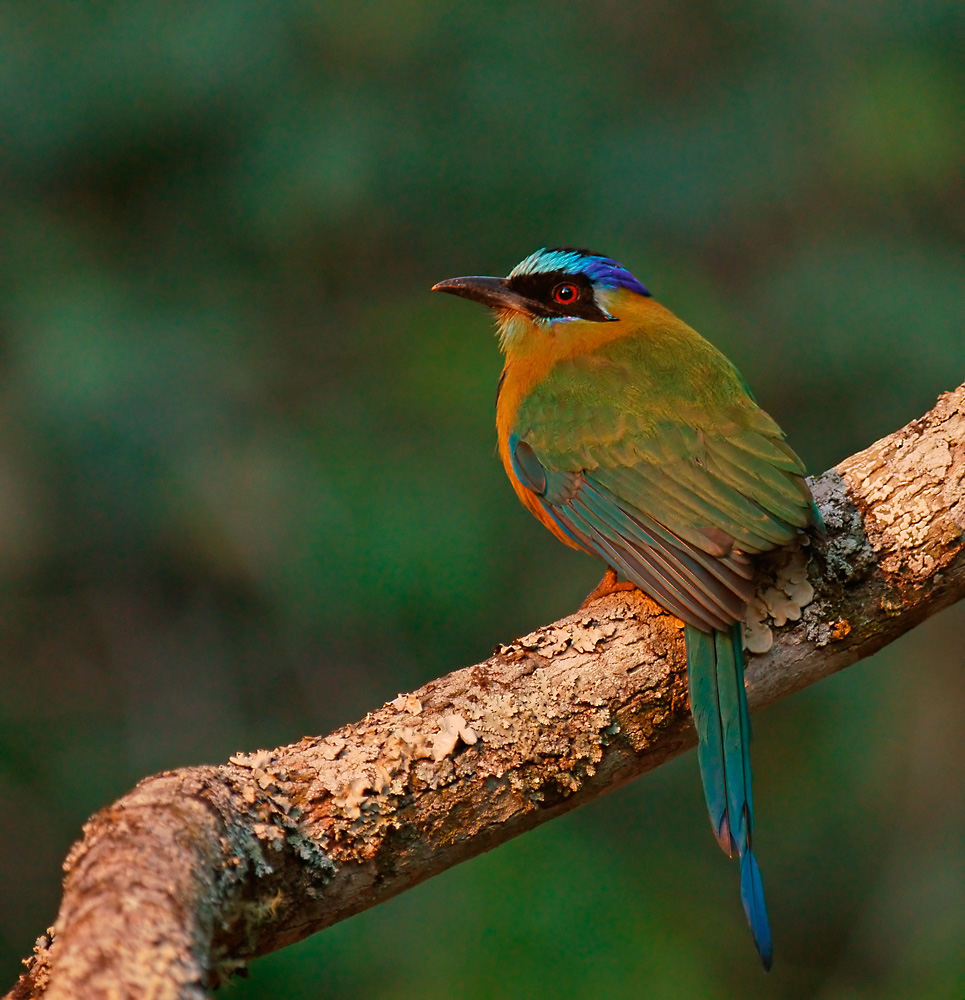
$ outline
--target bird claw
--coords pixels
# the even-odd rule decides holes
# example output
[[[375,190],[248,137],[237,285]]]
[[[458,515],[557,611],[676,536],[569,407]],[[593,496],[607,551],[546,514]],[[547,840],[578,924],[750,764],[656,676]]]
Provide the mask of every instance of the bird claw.
[[[587,596],[581,604],[579,610],[583,610],[589,605],[599,599],[612,593],[637,589],[636,585],[628,581],[618,581],[616,571],[609,567],[600,582]]]

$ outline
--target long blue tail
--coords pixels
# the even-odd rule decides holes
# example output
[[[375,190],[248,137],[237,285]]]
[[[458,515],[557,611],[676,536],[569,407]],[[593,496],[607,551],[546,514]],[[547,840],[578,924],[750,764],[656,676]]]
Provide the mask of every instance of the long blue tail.
[[[753,812],[749,750],[750,723],[743,677],[744,662],[740,624],[736,624],[727,632],[706,633],[688,625],[685,631],[690,699],[698,737],[698,758],[707,805],[715,834],[723,850],[731,857],[736,852],[740,860],[741,898],[754,941],[766,971],[772,965],[772,944],[760,872],[752,851]]]

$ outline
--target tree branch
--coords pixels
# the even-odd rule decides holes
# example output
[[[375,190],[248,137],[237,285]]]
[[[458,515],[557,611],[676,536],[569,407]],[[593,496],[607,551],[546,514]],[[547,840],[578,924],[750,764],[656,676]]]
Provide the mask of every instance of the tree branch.
[[[498,649],[492,658],[429,683],[328,736],[233,759],[223,766],[186,768],[153,776],[91,819],[67,860],[63,902],[54,928],[39,940],[26,971],[7,999],[197,998],[251,959],[301,939],[553,818],[664,762],[695,743],[687,701],[681,624],[637,592],[616,594]],[[746,677],[752,709],[775,701],[867,656],[965,594],[965,385],[940,398],[934,410],[819,477],[812,485],[830,531],[827,542],[765,559],[748,632],[749,647],[767,652],[751,659]]]

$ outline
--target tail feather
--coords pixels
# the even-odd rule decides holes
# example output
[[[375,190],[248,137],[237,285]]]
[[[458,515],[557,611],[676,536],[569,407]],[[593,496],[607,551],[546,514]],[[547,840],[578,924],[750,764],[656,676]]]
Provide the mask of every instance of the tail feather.
[[[753,812],[749,750],[750,722],[743,676],[744,664],[740,625],[736,624],[728,631],[706,633],[688,625],[685,632],[691,705],[698,736],[698,757],[705,795],[713,829],[722,849],[730,856],[737,854],[741,862],[741,895],[750,929],[765,969],[771,967],[772,947],[760,873],[752,851]]]
[[[760,871],[752,851],[749,846],[741,859],[740,885],[742,902],[745,914],[752,933],[753,939],[765,970],[770,971],[773,956],[771,935],[764,897]]]
[[[728,820],[728,799],[724,764],[723,737],[721,729],[715,643],[713,635],[688,626],[685,632],[691,707],[698,735],[697,755],[707,804],[714,832],[723,850],[730,855],[733,849]]]
[[[750,841],[753,822],[753,810],[749,747],[751,738],[749,714],[743,677],[744,663],[740,625],[734,625],[729,632],[714,632],[713,637],[718,696],[717,709],[718,722],[722,736],[723,771],[726,788],[726,803],[734,850],[741,857]]]

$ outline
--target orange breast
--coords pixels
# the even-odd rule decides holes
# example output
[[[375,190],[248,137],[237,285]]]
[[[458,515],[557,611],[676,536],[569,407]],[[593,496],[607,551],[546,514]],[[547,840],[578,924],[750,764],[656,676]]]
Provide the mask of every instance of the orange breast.
[[[497,416],[497,430],[500,456],[506,472],[515,492],[524,506],[551,532],[563,543],[578,550],[582,548],[563,532],[541,504],[537,495],[520,482],[513,469],[509,448],[509,442],[510,430],[501,426]]]
[[[525,507],[563,543],[578,550],[583,548],[564,533],[543,507],[536,495],[519,481],[512,467],[509,442],[521,403],[558,361],[592,351],[629,333],[633,328],[630,324],[618,323],[574,322],[552,329],[535,324],[516,313],[500,317],[501,334],[506,354],[506,362],[501,377],[497,405],[496,423],[500,457],[514,490]],[[507,327],[511,322],[512,329],[507,336]]]

